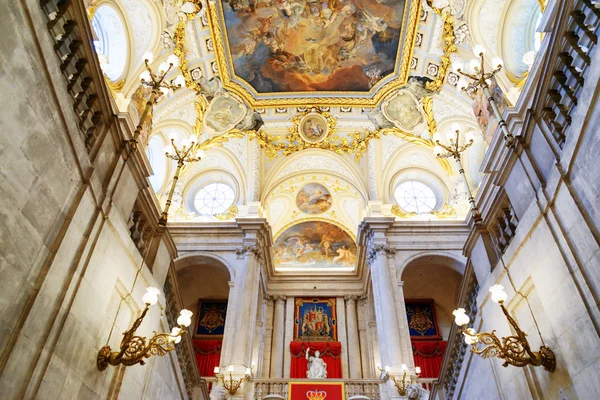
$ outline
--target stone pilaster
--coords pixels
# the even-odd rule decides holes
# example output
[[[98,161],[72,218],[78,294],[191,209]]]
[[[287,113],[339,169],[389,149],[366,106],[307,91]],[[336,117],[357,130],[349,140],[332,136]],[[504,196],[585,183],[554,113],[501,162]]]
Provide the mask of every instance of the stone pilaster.
[[[345,296],[346,308],[346,315],[347,337],[348,348],[349,368],[349,378],[354,379],[361,379],[361,360],[357,313],[356,305],[357,301],[357,295]]]
[[[283,369],[283,374],[284,378],[290,378],[291,362],[290,342],[293,341],[294,335],[294,311],[295,297],[288,297],[286,302],[285,321],[285,334],[283,346],[284,362]]]

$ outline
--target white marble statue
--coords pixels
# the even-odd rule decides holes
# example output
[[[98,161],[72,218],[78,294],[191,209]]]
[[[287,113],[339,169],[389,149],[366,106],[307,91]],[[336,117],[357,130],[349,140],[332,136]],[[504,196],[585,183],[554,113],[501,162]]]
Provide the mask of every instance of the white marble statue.
[[[423,388],[420,384],[414,383],[407,386],[407,398],[410,400],[427,400],[429,397],[429,391]]]
[[[209,395],[210,400],[224,400],[226,397],[227,393],[224,387],[219,385],[213,385]]]
[[[327,379],[327,369],[326,371],[327,364],[319,357],[321,353],[317,350],[315,353],[314,357],[309,356],[309,348],[307,348],[306,353],[306,358],[308,361],[308,365],[307,378],[312,379]]]

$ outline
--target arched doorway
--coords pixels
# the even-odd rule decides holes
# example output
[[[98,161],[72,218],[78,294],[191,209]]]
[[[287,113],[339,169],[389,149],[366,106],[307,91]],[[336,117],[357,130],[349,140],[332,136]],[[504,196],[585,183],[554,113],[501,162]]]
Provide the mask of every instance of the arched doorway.
[[[428,255],[412,260],[402,271],[403,290],[407,312],[407,316],[415,365],[421,368],[423,378],[437,378],[442,364],[448,339],[453,322],[452,311],[457,307],[462,279],[463,264],[448,257],[436,255]]]

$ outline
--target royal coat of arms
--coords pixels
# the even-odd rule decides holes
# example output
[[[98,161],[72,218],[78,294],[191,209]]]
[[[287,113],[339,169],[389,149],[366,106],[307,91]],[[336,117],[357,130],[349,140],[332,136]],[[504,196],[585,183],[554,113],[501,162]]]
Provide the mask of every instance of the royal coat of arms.
[[[199,306],[198,321],[196,331],[196,336],[207,336],[211,338],[215,338],[220,335],[223,335],[226,317],[227,305],[227,300],[201,300]]]
[[[420,300],[410,300],[406,299],[406,310],[410,334],[412,340],[436,340],[441,338],[439,332],[436,319],[434,307],[434,301],[430,299]]]

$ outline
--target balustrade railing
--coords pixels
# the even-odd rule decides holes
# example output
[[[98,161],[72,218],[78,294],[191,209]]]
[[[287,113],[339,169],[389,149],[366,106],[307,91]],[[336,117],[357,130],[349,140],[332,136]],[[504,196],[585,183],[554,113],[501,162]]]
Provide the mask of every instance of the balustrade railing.
[[[54,49],[60,60],[60,68],[66,79],[66,87],[72,98],[73,108],[79,120],[78,124],[87,150],[91,152],[96,142],[100,129],[113,116],[107,111],[109,107],[102,107],[100,102],[107,100],[107,91],[100,86],[105,84],[96,55],[90,46],[91,30],[82,1],[66,0],[40,0],[40,5],[47,18],[47,27],[54,39]]]
[[[562,148],[566,139],[568,128],[572,122],[572,115],[578,104],[578,96],[584,84],[591,61],[590,55],[598,40],[598,31],[600,24],[600,12],[598,8],[598,2],[590,0],[575,0],[573,9],[568,9],[570,1],[563,2],[567,19],[565,27],[561,32],[555,32],[554,47],[558,49],[558,57],[556,65],[551,69],[552,73],[548,75],[551,83],[546,93],[546,97],[542,111],[542,117],[550,129],[559,147]]]
[[[430,399],[435,399],[439,398],[450,399],[453,397],[460,374],[464,358],[467,351],[467,346],[462,335],[456,325],[453,324],[449,334],[448,345],[438,380],[432,383],[428,390],[430,390]],[[459,307],[464,308],[467,314],[473,321],[477,312],[477,302],[476,300],[479,287],[471,264],[468,264],[464,274],[464,278],[459,297]]]
[[[177,356],[186,388],[189,398],[192,398],[194,390],[198,387],[204,392],[208,393],[208,388],[205,382],[200,379],[199,373],[197,367],[192,341],[189,334],[183,336],[179,346],[175,346]],[[180,303],[177,298],[174,287],[173,278],[169,273],[165,282],[164,289],[164,293],[166,301],[166,305],[165,314],[170,326],[177,326],[177,318],[181,309]]]
[[[345,398],[349,399],[356,396],[363,396],[373,400],[379,400],[383,381],[378,379],[339,379],[341,380],[328,379],[327,382],[343,382],[345,390]],[[306,380],[283,379],[267,378],[252,379],[254,387],[253,391],[255,400],[260,400],[267,396],[281,396],[286,399],[288,398],[288,390],[290,382],[302,382]]]

